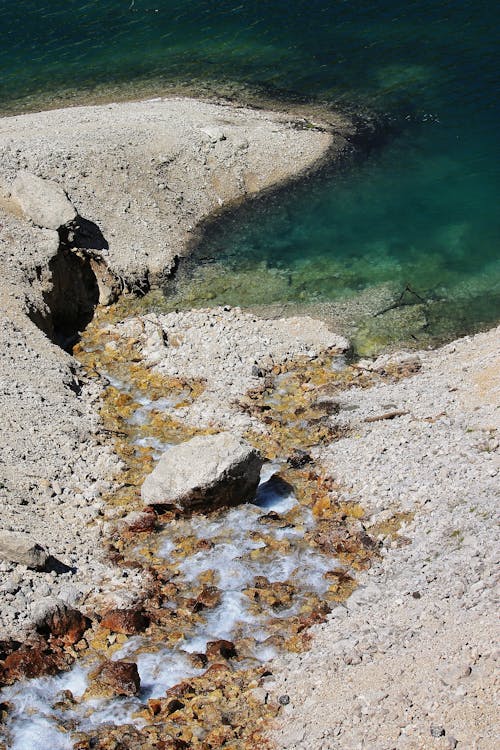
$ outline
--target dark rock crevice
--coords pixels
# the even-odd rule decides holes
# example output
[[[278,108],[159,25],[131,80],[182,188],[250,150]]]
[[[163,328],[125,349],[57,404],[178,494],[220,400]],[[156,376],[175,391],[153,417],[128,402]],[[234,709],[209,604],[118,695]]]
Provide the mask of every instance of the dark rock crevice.
[[[122,280],[110,270],[101,254],[108,249],[108,244],[97,224],[78,216],[58,229],[59,241],[58,251],[48,262],[48,282],[42,292],[44,308],[32,307],[29,311],[29,317],[53,342],[70,352],[82,332],[91,321],[98,305],[107,305],[117,300],[123,290]]]

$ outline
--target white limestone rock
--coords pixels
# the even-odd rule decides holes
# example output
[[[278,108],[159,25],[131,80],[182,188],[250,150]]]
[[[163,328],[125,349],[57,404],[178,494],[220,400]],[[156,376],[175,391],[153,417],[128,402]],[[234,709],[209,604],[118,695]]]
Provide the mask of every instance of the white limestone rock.
[[[250,501],[254,497],[258,485],[263,461],[257,451],[249,444],[228,432],[222,432],[215,435],[199,436],[173,447],[163,454],[158,464],[142,485],[141,494],[145,503],[150,505],[161,504],[172,505],[184,511],[200,510],[205,511],[224,506],[230,506]]]

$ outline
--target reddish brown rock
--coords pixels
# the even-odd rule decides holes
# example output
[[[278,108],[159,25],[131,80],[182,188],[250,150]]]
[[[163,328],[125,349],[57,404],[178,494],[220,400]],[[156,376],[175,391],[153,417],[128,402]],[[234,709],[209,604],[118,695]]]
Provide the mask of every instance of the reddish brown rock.
[[[132,662],[118,661],[106,661],[91,675],[93,683],[90,689],[91,694],[109,697],[120,696],[133,696],[138,694],[140,690],[140,679],[136,664]]]
[[[85,632],[90,626],[90,620],[77,610],[67,607],[58,607],[52,614],[47,617],[44,624],[48,629],[51,636],[57,639],[64,645],[69,646],[74,644],[81,640]],[[39,623],[38,628],[41,628]]]
[[[221,598],[221,594],[218,588],[214,586],[208,586],[203,588],[199,595],[192,602],[193,611],[199,611],[206,608],[211,609],[217,606],[220,602]]]
[[[308,614],[301,615],[298,619],[296,629],[298,633],[300,633],[310,628],[314,625],[325,622],[331,609],[325,601],[320,606]]]
[[[197,652],[189,654],[189,660],[193,667],[197,669],[202,669],[207,667],[208,661],[207,656],[202,653],[195,653]]]
[[[138,610],[130,609],[117,609],[109,610],[103,617],[101,621],[102,627],[106,628],[116,633],[131,635],[141,632],[147,628],[149,624],[148,618]]]
[[[141,533],[154,531],[156,524],[156,514],[154,510],[150,505],[142,511],[138,511],[131,513],[125,518],[126,530],[132,533]]]
[[[23,647],[7,656],[0,671],[0,681],[5,684],[11,684],[19,679],[39,677],[45,675],[52,675],[64,667],[64,659],[53,654],[48,653],[41,647],[32,646],[30,647]]]
[[[209,661],[213,661],[222,657],[224,659],[231,659],[237,657],[237,652],[234,643],[230,641],[221,639],[216,641],[208,642],[206,649],[206,655]]]
[[[316,527],[312,533],[307,536],[326,554],[334,555],[343,553],[346,554],[354,554],[373,550],[377,546],[374,541],[365,531],[361,523],[353,520],[343,525],[334,519],[322,519],[317,523]]]

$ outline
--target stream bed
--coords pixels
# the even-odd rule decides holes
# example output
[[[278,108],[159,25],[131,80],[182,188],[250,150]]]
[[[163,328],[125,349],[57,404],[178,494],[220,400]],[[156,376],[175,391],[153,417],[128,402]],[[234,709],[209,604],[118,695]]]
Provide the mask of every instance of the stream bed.
[[[3,689],[0,699],[9,710],[4,724],[10,750],[54,750],[102,748],[265,747],[262,731],[279,711],[279,704],[267,699],[265,681],[271,676],[268,661],[283,650],[300,651],[310,648],[309,626],[324,621],[333,607],[341,605],[356,587],[356,574],[376,558],[380,529],[365,533],[363,509],[326,475],[308,452],[314,445],[339,438],[346,432],[332,421],[332,402],[316,402],[321,388],[342,389],[352,382],[364,388],[381,378],[358,373],[336,352],[326,352],[321,357],[303,357],[277,368],[246,396],[241,408],[263,419],[264,432],[245,436],[258,446],[266,458],[256,496],[250,504],[187,517],[169,508],[144,509],[140,497],[140,483],[168,447],[203,432],[217,432],[213,426],[204,429],[184,423],[177,415],[203,393],[204,382],[161,375],[142,361],[137,341],[121,339],[105,314],[89,326],[75,352],[90,377],[98,377],[104,386],[100,410],[102,426],[123,462],[113,493],[107,498],[109,523],[108,556],[124,571],[142,569],[145,587],[133,604],[91,613],[92,627],[75,647],[75,662],[69,672],[15,683]],[[124,670],[114,679],[103,678],[118,667]]]

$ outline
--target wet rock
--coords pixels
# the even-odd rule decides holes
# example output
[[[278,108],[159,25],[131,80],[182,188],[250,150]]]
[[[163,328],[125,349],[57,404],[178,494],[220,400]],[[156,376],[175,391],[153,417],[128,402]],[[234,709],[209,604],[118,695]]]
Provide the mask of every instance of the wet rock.
[[[70,690],[63,690],[58,692],[52,705],[52,708],[56,710],[68,710],[73,709],[76,703],[75,698],[73,694]]]
[[[28,534],[0,529],[0,558],[15,563],[21,564],[33,569],[43,569],[47,562],[49,556],[46,550],[42,546],[32,539]]]
[[[259,524],[260,524],[274,528],[282,529],[283,528],[293,528],[293,524],[290,523],[276,512],[275,511],[271,511],[266,514],[259,517],[258,520]]]
[[[155,528],[156,522],[156,514],[152,508],[147,508],[143,511],[134,511],[128,514],[123,520],[123,524],[126,530],[132,533],[152,532]]]
[[[66,646],[70,646],[80,641],[83,635],[90,625],[90,620],[77,610],[68,606],[60,600],[53,598],[49,598],[39,602],[33,610],[33,617],[36,624],[36,628],[38,633],[47,638],[57,639],[60,643]]]
[[[59,670],[64,668],[65,664],[64,658],[47,652],[43,645],[38,645],[34,644],[29,646],[24,646],[8,655],[0,669],[0,684],[11,684],[18,680],[26,678],[34,678],[46,675],[51,675],[56,674]]]
[[[26,216],[35,224],[44,228],[55,230],[73,220],[77,216],[77,212],[60,185],[52,181],[44,179],[25,171],[18,174],[12,186],[12,196],[17,200]]]
[[[93,681],[90,690],[91,695],[99,695],[104,697],[125,696],[134,696],[138,694],[140,690],[140,679],[136,663],[131,662],[119,661],[105,661],[91,676]]]
[[[189,660],[193,667],[197,669],[204,669],[207,667],[208,661],[206,654],[198,653],[192,653],[188,655]]]
[[[237,651],[233,642],[221,639],[216,641],[208,642],[206,649],[206,656],[211,661],[215,660],[221,657],[224,659],[231,659],[237,657]]]
[[[174,506],[184,511],[207,510],[218,507],[234,505],[252,500],[256,493],[263,461],[256,450],[246,442],[225,431],[215,435],[199,436],[171,448],[163,455],[153,472],[147,476],[140,491],[144,502],[153,505],[161,504]]]
[[[220,604],[221,598],[221,592],[216,586],[208,586],[203,588],[199,595],[193,601],[193,607],[194,611],[199,611],[203,609],[212,609]]]
[[[5,722],[8,718],[10,712],[14,706],[15,705],[9,702],[0,702],[0,724],[5,723]]]
[[[290,584],[282,582],[269,582],[268,579],[262,576],[257,576],[254,581],[255,586],[244,590],[245,595],[254,602],[260,604],[265,604],[275,609],[287,607],[292,604],[295,588]]]
[[[148,618],[138,610],[130,609],[114,609],[107,612],[103,617],[101,621],[101,626],[110,630],[113,632],[127,635],[131,635],[139,633],[145,630],[149,624]]]

